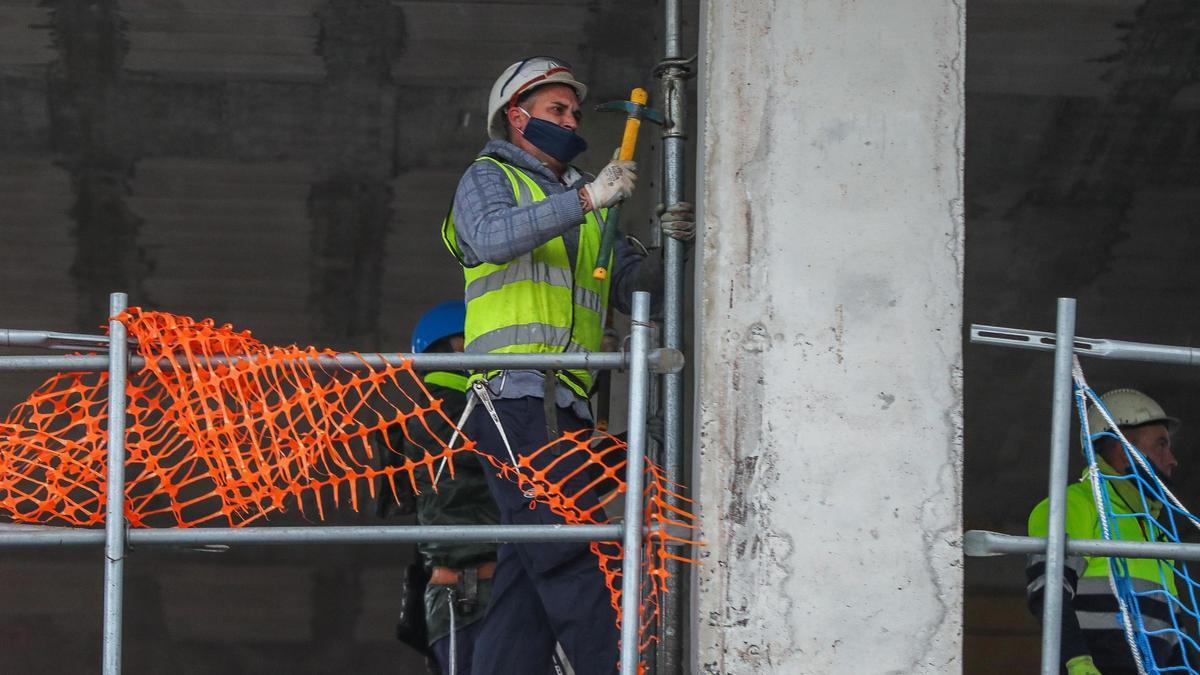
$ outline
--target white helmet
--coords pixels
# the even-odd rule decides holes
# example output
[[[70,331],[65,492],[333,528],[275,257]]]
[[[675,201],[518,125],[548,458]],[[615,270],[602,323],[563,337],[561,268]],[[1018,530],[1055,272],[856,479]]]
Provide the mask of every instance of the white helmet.
[[[1179,420],[1166,414],[1163,408],[1153,399],[1140,391],[1129,388],[1111,390],[1099,398],[1108,410],[1112,418],[1119,427],[1134,426],[1155,422],[1164,424],[1172,434],[1182,425]],[[1096,406],[1091,405],[1088,412],[1088,424],[1090,433],[1094,435],[1111,429]]]
[[[509,104],[515,103],[520,95],[539,86],[555,83],[571,86],[575,91],[580,103],[586,98],[587,87],[576,80],[569,64],[562,60],[546,56],[533,56],[513,64],[506,68],[492,86],[488,101],[487,129],[489,137],[493,139],[506,139],[506,125],[501,115]]]

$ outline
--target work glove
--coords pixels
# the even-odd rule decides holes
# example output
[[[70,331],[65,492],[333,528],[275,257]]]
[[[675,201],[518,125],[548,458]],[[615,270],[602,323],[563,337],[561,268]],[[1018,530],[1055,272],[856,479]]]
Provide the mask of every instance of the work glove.
[[[587,192],[593,210],[597,210],[610,207],[627,198],[632,194],[637,176],[637,163],[632,160],[618,160],[615,152],[614,158],[598,173],[594,181],[581,188]]]
[[[695,236],[695,222],[694,207],[688,202],[679,202],[666,209],[662,204],[658,204],[657,213],[660,218],[661,231],[664,235],[683,242],[691,242]]]
[[[1068,660],[1065,665],[1068,675],[1101,675],[1100,671],[1096,668],[1092,657],[1088,655],[1081,655]]]

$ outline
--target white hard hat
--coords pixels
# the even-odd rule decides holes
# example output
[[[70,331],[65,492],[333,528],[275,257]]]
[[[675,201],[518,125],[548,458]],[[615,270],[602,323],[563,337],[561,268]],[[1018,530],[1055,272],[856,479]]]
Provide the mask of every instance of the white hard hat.
[[[506,68],[492,86],[488,101],[487,129],[490,139],[506,139],[506,126],[501,115],[510,103],[515,103],[517,98],[531,89],[547,84],[557,83],[571,86],[575,91],[580,103],[586,98],[587,87],[576,80],[570,66],[563,60],[546,56],[533,56],[513,64]]]
[[[1135,426],[1156,422],[1164,424],[1172,434],[1181,424],[1179,420],[1166,414],[1164,410],[1154,399],[1139,391],[1129,388],[1123,388],[1110,391],[1101,396],[1101,400],[1118,427]],[[1089,408],[1088,415],[1089,431],[1092,435],[1106,431],[1111,431],[1111,426],[1105,421],[1098,408],[1094,405]]]

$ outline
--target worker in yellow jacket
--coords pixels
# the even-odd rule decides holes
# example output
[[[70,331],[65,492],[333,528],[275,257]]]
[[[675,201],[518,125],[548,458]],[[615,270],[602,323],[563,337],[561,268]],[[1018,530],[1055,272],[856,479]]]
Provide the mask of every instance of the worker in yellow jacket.
[[[587,88],[564,60],[534,55],[508,66],[495,82],[488,99],[487,131],[490,139],[462,177],[441,233],[446,246],[464,271],[465,351],[469,354],[544,354],[599,351],[608,307],[628,313],[633,291],[648,291],[657,296],[663,283],[660,253],[618,236],[604,279],[594,277],[607,210],[632,195],[638,173],[634,161],[613,159],[593,177],[571,163],[587,145],[580,133]],[[619,637],[609,589],[587,542],[504,544],[499,550],[487,620],[475,652],[473,673],[547,673],[556,640],[578,675],[606,675],[616,670]],[[471,380],[486,378],[485,394],[496,411],[496,422],[478,405],[463,430],[481,449],[503,464],[515,464],[562,434],[592,427],[593,374],[586,370],[567,369],[554,371],[514,370],[475,373]],[[561,524],[565,520],[493,470],[485,472],[503,524]],[[584,511],[593,512],[599,501],[591,475],[578,456],[547,456],[539,459],[548,477]],[[694,219],[690,204],[669,205],[660,219],[663,234],[687,241],[694,235]]]
[[[1026,569],[1028,603],[1035,616],[1041,619],[1045,584],[1058,582],[1064,585],[1061,658],[1067,675],[1107,675],[1138,674],[1138,667],[1123,629],[1117,597],[1113,595],[1109,579],[1109,557],[1066,556],[1062,580],[1048,580],[1045,576],[1045,555],[1031,555]],[[1125,438],[1144,455],[1159,478],[1166,485],[1177,463],[1172,447],[1172,433],[1181,425],[1152,398],[1135,389],[1116,389],[1100,397]],[[1169,629],[1178,625],[1173,615],[1178,598],[1171,561],[1148,559],[1126,559],[1127,574],[1138,598],[1138,606],[1155,663],[1164,668],[1174,661],[1180,648],[1179,633]],[[1164,505],[1146,495],[1145,504],[1136,480],[1103,480],[1113,515],[1108,520],[1113,540],[1158,542],[1164,533],[1156,520]],[[1104,539],[1090,477],[1086,474],[1066,490],[1066,534],[1069,539]],[[1110,476],[1133,476],[1145,471],[1132,460],[1098,409],[1093,406],[1087,414],[1100,473]],[[1028,520],[1029,536],[1047,537],[1048,499],[1035,506]]]

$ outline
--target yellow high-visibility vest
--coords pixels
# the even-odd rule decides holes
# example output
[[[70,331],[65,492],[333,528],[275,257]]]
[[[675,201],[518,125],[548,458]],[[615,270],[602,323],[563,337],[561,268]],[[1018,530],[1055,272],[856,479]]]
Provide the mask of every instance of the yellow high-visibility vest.
[[[472,266],[465,264],[457,240],[452,210],[442,224],[443,242],[463,267],[466,305],[465,339],[466,351],[474,353],[535,353],[594,352],[600,349],[611,284],[609,279],[597,280],[592,276],[593,265],[599,253],[602,233],[601,223],[606,211],[602,209],[599,215],[589,211],[580,227],[578,248],[573,266],[562,236],[557,237],[504,264],[479,263]],[[547,196],[535,180],[522,170],[491,157],[483,156],[476,161],[491,161],[502,169],[510,181],[518,207],[544,200]],[[558,378],[584,400],[589,397],[593,382],[592,374],[586,370],[558,371]],[[470,379],[496,376],[499,370],[486,373],[475,372]]]

